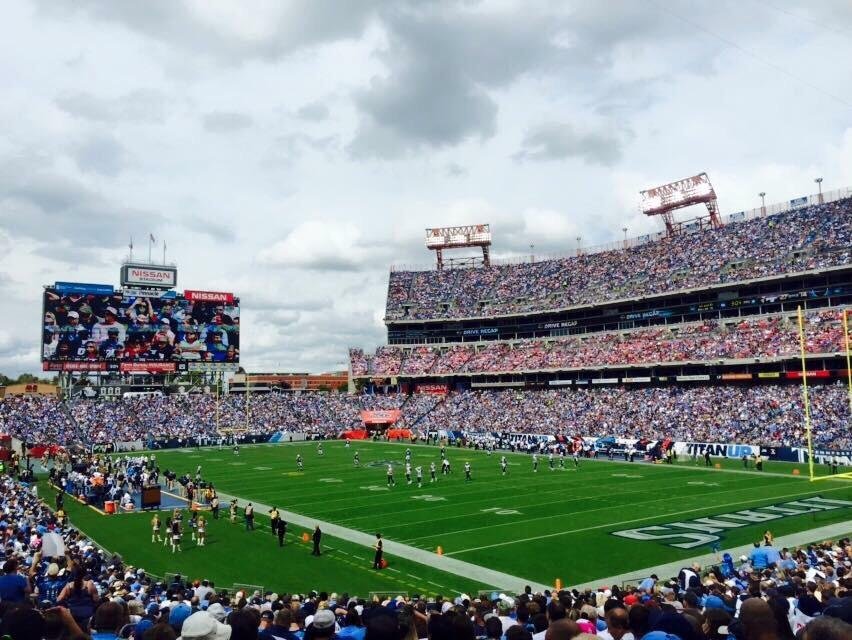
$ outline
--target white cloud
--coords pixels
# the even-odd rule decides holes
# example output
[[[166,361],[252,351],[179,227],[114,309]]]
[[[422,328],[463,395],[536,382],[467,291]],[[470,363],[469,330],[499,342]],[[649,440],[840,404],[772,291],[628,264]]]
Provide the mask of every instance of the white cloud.
[[[377,245],[369,246],[361,242],[362,230],[351,222],[317,221],[303,221],[283,239],[260,251],[257,258],[260,264],[277,267],[291,267],[323,271],[357,271],[374,262],[384,250]]]

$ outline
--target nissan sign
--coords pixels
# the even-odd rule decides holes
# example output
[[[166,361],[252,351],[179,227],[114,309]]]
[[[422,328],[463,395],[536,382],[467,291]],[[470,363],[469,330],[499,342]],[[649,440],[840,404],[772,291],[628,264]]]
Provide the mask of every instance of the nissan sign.
[[[173,267],[147,265],[127,264],[122,267],[121,274],[121,286],[151,287],[162,288],[174,288],[177,284],[177,269]]]

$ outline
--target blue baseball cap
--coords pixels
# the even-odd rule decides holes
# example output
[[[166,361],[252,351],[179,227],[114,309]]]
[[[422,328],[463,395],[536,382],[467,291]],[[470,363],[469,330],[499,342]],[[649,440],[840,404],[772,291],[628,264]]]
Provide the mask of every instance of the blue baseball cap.
[[[141,639],[145,631],[153,627],[153,621],[146,619],[142,619],[136,624],[134,628],[133,633],[134,638]]]
[[[642,636],[641,640],[681,640],[678,636],[660,631],[652,631]]]
[[[169,616],[169,624],[176,628],[178,630],[182,627],[183,623],[192,613],[191,608],[185,604],[179,604],[171,609]]]

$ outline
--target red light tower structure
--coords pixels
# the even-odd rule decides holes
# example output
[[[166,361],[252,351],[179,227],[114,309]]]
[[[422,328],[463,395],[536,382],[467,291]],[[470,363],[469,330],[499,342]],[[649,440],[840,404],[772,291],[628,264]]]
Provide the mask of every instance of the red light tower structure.
[[[671,236],[708,227],[716,228],[721,226],[716,194],[707,174],[704,172],[691,177],[649,189],[640,192],[642,212],[649,216],[661,216],[665,224],[667,235]],[[674,222],[673,211],[696,204],[706,204],[708,216],[700,216],[690,220]]]
[[[437,228],[427,228],[425,243],[427,249],[436,251],[437,270],[443,270],[445,263],[442,252],[446,249],[457,249],[473,247],[480,247],[482,251],[481,261],[483,265],[490,266],[490,257],[491,235],[489,224],[478,224],[461,226]],[[449,267],[465,265],[474,266],[480,259],[473,257],[446,260]]]

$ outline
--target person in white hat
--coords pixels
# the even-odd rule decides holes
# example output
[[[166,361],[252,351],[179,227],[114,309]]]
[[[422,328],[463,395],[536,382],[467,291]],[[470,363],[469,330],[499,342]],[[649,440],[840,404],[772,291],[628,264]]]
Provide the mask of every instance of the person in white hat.
[[[220,622],[212,615],[208,612],[202,611],[198,611],[185,619],[182,626],[180,638],[184,640],[229,640],[231,636],[231,627]]]

